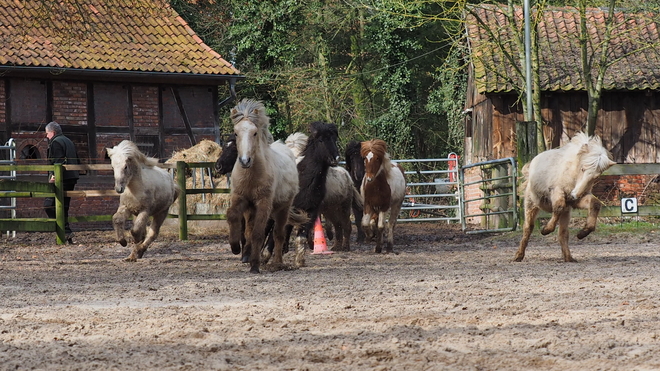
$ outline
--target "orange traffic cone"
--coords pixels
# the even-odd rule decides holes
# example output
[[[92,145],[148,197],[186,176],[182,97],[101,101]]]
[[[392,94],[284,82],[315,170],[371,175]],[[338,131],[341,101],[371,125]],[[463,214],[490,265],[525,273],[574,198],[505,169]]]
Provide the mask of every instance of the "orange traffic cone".
[[[332,254],[332,251],[328,251],[323,229],[320,219],[318,216],[314,226],[314,250],[311,254]]]

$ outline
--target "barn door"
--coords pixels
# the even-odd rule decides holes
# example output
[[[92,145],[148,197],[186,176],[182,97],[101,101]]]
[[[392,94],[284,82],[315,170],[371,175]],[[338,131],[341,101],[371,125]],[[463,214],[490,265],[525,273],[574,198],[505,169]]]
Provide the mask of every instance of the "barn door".
[[[497,232],[512,231],[516,229],[519,219],[517,189],[517,165],[514,157],[477,163],[460,167],[460,188],[462,203],[462,228],[467,234],[490,232]]]

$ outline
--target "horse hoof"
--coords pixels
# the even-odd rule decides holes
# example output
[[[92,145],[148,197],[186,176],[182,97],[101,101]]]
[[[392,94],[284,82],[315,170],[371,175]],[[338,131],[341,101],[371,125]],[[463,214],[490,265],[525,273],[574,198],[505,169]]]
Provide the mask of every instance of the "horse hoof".
[[[540,232],[542,236],[543,234],[544,236],[549,234],[555,230],[546,230],[544,227],[543,230],[542,228]]]
[[[242,256],[241,261],[243,263],[248,263],[249,261],[249,256]]]
[[[522,262],[524,258],[524,256],[517,256],[514,258],[514,262]]]
[[[582,239],[588,236],[592,231],[593,230],[587,229],[583,229],[578,232],[577,237],[578,239]]]
[[[124,261],[129,262],[136,262],[137,260],[137,259],[132,253],[130,256],[124,259]]]
[[[240,243],[230,243],[231,250],[234,255],[237,255],[241,253],[241,248]]]
[[[258,267],[253,267],[250,269],[250,273],[255,274],[260,274],[260,271]]]
[[[123,247],[126,247],[127,245],[127,243],[126,239],[122,239],[117,242]]]

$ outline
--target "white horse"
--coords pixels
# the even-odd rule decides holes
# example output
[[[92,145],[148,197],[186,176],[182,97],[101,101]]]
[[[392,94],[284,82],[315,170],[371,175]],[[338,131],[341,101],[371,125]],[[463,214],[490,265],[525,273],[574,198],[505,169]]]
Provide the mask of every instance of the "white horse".
[[[241,253],[241,240],[244,232],[246,244],[244,248],[250,252],[250,272],[259,274],[261,247],[264,243],[266,226],[269,218],[274,220],[273,232],[275,244],[271,265],[276,269],[281,269],[283,265],[282,255],[287,223],[299,224],[306,221],[306,215],[291,207],[298,190],[298,173],[293,152],[282,142],[272,142],[272,136],[269,131],[269,118],[262,103],[254,100],[244,99],[230,111],[234,129],[238,156],[231,174],[231,205],[226,213],[230,231],[229,241],[233,254]],[[243,231],[243,220],[245,227]]]
[[[588,215],[585,226],[577,233],[578,239],[582,239],[595,230],[597,217],[601,207],[600,201],[590,193],[597,178],[606,170],[616,163],[611,160],[611,155],[602,145],[601,139],[597,136],[589,137],[584,133],[580,132],[573,137],[570,142],[559,148],[548,150],[539,154],[529,163],[523,167],[523,175],[526,179],[522,186],[524,190],[524,202],[525,216],[522,239],[514,261],[522,262],[539,209],[552,213],[552,217],[542,229],[541,234],[545,235],[554,231],[559,223],[559,238],[563,256],[565,262],[575,262],[568,247],[568,226],[572,208],[588,209]]]
[[[116,192],[120,194],[120,204],[112,220],[118,243],[125,247],[127,243],[124,232],[126,221],[131,214],[135,216],[131,230],[133,241],[136,245],[126,260],[133,262],[142,257],[151,243],[155,240],[159,233],[160,228],[167,216],[169,208],[179,195],[180,190],[169,173],[164,169],[157,167],[158,160],[144,155],[132,141],[124,140],[115,147],[106,149],[113,168]],[[149,224],[149,217],[153,218]]]

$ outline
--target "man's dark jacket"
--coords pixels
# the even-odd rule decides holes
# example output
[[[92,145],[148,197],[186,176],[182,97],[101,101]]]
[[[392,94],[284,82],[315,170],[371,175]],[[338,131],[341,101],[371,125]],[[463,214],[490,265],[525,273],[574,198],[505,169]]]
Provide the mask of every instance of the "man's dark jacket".
[[[48,150],[48,159],[51,164],[71,164],[69,165],[79,164],[77,152],[74,143],[64,135],[60,134],[55,136],[49,141]],[[65,170],[63,176],[64,181],[77,181],[79,178],[79,171],[75,170]]]

